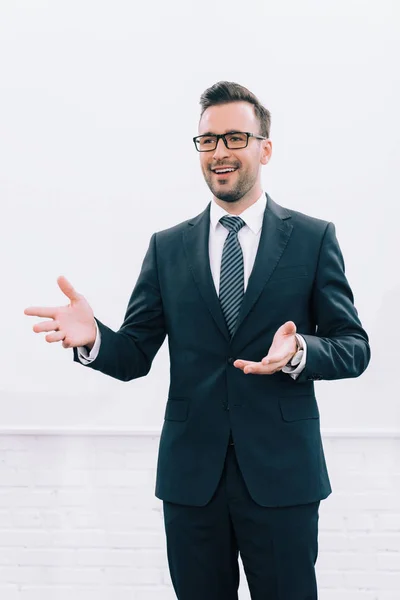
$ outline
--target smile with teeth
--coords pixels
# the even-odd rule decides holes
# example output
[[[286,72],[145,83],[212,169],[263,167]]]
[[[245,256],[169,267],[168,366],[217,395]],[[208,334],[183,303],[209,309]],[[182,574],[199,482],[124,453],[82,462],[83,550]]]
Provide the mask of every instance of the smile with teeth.
[[[237,169],[234,168],[224,168],[220,169],[216,169],[213,171],[217,174],[221,174],[233,172]]]

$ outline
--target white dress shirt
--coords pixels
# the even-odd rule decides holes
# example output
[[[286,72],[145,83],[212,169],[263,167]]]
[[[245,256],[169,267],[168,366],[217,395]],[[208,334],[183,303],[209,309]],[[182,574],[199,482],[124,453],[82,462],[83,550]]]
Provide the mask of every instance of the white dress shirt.
[[[246,224],[238,231],[238,238],[243,252],[244,272],[244,289],[246,290],[249,278],[254,265],[260,239],[264,213],[266,208],[267,198],[264,191],[259,199],[239,215]],[[217,294],[219,297],[220,272],[223,246],[229,231],[219,222],[221,217],[229,214],[214,201],[212,201],[210,211],[209,258],[211,271]],[[300,349],[289,363],[282,371],[290,374],[295,380],[304,368],[306,361],[307,348],[305,340],[300,335],[296,334]],[[101,340],[100,332],[96,322],[97,333],[95,343],[90,353],[83,347],[78,347],[78,357],[83,364],[88,364],[97,358]]]

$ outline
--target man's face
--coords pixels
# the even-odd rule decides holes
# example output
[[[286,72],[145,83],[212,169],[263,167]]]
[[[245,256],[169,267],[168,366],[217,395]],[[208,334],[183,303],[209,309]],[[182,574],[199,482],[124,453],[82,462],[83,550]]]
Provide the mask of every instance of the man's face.
[[[271,154],[271,141],[259,140],[250,137],[246,148],[238,149],[227,149],[222,139],[218,139],[218,145],[214,151],[204,152],[199,153],[202,172],[208,186],[215,197],[226,202],[237,202],[253,189],[260,186],[260,179],[261,165],[266,164]],[[201,118],[199,125],[199,135],[210,134],[221,134],[233,131],[250,132],[260,136],[260,123],[255,114],[253,105],[247,102],[234,102],[226,104],[213,106],[206,109]],[[214,170],[219,167],[234,167],[235,171],[221,175],[216,174]]]

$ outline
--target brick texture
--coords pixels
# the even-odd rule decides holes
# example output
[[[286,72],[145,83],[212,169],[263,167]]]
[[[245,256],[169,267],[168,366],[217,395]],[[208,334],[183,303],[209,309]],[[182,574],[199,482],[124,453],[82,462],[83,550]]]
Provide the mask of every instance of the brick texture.
[[[174,600],[167,564],[161,502],[154,497],[154,485],[158,435],[105,433],[101,435],[81,434],[19,433],[0,434],[0,599],[6,600]],[[400,434],[362,435],[354,434],[324,436],[324,446],[334,493],[320,504],[319,554],[317,571],[321,600],[400,600]],[[243,572],[239,599],[250,599]]]

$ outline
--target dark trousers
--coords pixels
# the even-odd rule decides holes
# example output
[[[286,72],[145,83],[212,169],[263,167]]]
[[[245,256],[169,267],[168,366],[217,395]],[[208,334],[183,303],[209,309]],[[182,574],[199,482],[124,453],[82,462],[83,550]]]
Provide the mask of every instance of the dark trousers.
[[[319,502],[304,505],[275,508],[266,508],[255,503],[249,495],[237,462],[234,446],[229,445],[224,470],[218,487],[211,501],[204,507],[187,506],[164,502],[164,516],[170,574],[178,600],[237,600],[239,580],[238,553],[240,553],[252,600],[317,600],[315,566],[318,550],[318,516]]]

